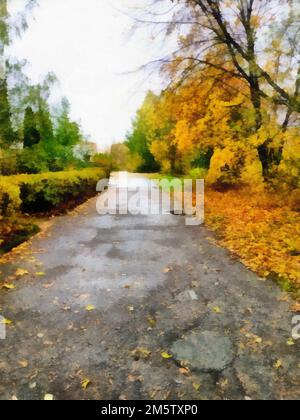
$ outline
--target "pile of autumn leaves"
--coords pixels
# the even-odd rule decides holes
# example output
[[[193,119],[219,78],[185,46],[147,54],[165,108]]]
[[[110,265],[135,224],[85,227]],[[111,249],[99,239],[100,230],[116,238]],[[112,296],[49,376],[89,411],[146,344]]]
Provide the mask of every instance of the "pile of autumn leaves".
[[[219,233],[221,245],[227,248],[234,254],[249,268],[257,273],[263,278],[270,278],[278,281],[286,291],[296,292],[296,297],[300,297],[300,213],[292,210],[289,205],[282,203],[281,198],[273,194],[266,193],[256,194],[244,189],[225,192],[218,192],[208,188],[206,192],[206,224]]]

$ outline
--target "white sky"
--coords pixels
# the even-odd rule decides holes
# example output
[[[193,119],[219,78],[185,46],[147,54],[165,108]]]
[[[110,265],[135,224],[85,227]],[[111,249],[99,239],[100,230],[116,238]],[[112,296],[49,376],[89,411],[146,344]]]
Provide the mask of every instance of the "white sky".
[[[145,94],[148,89],[159,90],[161,86],[159,75],[137,72],[123,75],[156,58],[162,57],[165,53],[161,39],[152,40],[148,30],[140,30],[130,37],[129,33],[133,22],[123,11],[132,16],[136,13],[132,9],[135,2],[140,7],[149,4],[149,0],[39,0],[39,6],[35,9],[28,29],[20,39],[16,41],[12,49],[13,55],[27,59],[30,63],[27,73],[33,81],[39,81],[42,75],[52,71],[56,74],[60,82],[61,93],[67,96],[72,105],[72,117],[80,121],[84,132],[91,135],[91,140],[97,143],[101,151],[114,142],[123,140],[137,109],[143,100]],[[23,0],[8,0],[11,12],[19,8]]]

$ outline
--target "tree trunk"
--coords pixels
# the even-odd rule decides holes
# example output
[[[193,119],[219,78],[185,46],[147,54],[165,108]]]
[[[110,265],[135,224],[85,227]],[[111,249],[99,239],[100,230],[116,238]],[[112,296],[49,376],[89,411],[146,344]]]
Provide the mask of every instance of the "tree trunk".
[[[251,101],[253,105],[255,112],[255,127],[257,132],[261,127],[263,122],[262,120],[261,103],[261,99],[259,91],[259,81],[257,77],[255,76],[251,76],[250,85]]]
[[[259,91],[259,79],[255,76],[251,76],[250,85],[251,102],[254,108],[255,114],[255,129],[257,133],[262,126],[263,122],[261,110],[261,99]],[[269,170],[269,152],[268,147],[269,139],[267,139],[262,145],[258,146],[258,153],[262,166],[264,179],[268,178]]]

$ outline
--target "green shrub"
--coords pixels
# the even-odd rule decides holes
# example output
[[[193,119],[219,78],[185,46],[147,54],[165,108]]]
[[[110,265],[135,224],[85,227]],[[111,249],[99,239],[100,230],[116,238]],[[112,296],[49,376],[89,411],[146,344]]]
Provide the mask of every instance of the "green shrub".
[[[48,157],[46,152],[40,144],[39,144],[29,148],[25,148],[19,152],[18,159],[18,173],[34,174],[38,174],[43,172],[47,172],[49,169]]]
[[[90,168],[82,170],[73,170],[61,172],[51,172],[34,175],[26,175],[26,174],[10,177],[12,184],[18,185],[20,192],[21,210],[26,213],[41,213],[52,209],[69,200],[79,199],[80,197],[85,198],[95,194],[97,181],[106,176],[105,171],[101,169]]]
[[[22,213],[31,213],[29,214],[48,212],[73,200],[74,204],[83,200],[96,194],[96,186],[98,181],[107,176],[106,171],[100,168],[90,168],[88,169],[30,175],[0,176],[0,248],[3,248],[3,242],[11,241],[14,242],[11,237],[14,233],[21,237],[25,232],[34,232],[35,230],[29,220],[23,217]]]
[[[20,188],[16,182],[13,182],[12,177],[5,177],[1,176],[0,179],[0,220],[10,217],[18,213],[21,204],[20,195]]]
[[[15,149],[4,149],[0,150],[0,174],[3,175],[8,176],[16,174],[19,172],[18,160],[18,156],[20,152],[19,150]]]
[[[189,175],[190,178],[195,179],[205,179],[207,175],[207,169],[198,167],[200,168],[195,168],[190,170],[188,175]]]

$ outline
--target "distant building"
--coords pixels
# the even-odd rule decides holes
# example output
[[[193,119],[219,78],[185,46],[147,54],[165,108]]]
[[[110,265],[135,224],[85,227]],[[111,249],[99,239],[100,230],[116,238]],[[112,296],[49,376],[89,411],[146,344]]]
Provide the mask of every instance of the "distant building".
[[[91,156],[92,156],[98,153],[98,145],[96,143],[92,142],[84,142],[84,146],[91,152]]]
[[[98,153],[98,147],[96,143],[92,142],[83,142],[76,146],[75,145],[74,152],[75,156],[81,159],[85,157],[84,156],[88,155],[92,158],[94,155]]]

